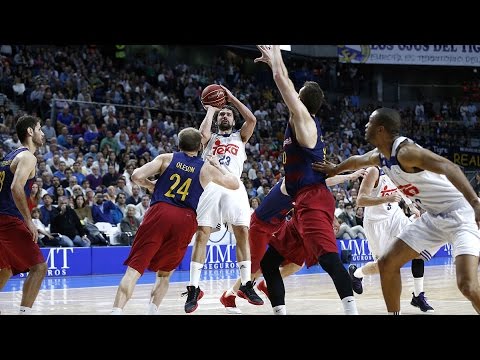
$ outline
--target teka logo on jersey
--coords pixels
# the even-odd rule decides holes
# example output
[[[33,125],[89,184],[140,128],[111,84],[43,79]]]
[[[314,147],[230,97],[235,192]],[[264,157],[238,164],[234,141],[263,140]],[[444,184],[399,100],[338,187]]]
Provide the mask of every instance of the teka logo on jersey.
[[[340,243],[340,250],[351,250],[352,254],[352,262],[359,261],[373,261],[373,257],[371,252],[368,247],[368,241],[365,239],[351,239],[347,240],[340,239],[336,240]]]
[[[402,185],[398,186],[398,189],[402,191],[405,195],[410,196],[414,196],[420,193],[420,192],[417,187],[411,184],[405,184],[407,185]]]
[[[235,246],[229,245],[209,245],[207,248],[206,260],[203,269],[207,270],[212,269],[235,269],[236,265],[235,254]]]
[[[388,185],[385,185],[381,191],[381,196],[383,197],[388,196],[394,193],[397,189],[398,188],[394,188],[390,189],[389,190]]]
[[[237,155],[239,148],[237,145],[233,144],[222,145],[220,140],[217,139],[214,144],[213,148],[212,149],[212,154],[215,155],[222,155],[228,153],[235,155]]]

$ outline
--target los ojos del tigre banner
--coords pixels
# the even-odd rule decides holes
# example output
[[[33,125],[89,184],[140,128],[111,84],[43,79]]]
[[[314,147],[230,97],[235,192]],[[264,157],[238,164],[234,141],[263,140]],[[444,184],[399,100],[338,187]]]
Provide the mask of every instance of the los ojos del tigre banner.
[[[349,63],[383,64],[412,65],[432,65],[455,66],[480,66],[480,45],[337,45],[337,52],[340,62]]]

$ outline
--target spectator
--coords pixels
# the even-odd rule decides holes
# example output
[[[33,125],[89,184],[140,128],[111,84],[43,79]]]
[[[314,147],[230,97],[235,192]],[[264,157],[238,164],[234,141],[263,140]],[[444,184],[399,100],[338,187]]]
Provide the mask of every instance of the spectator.
[[[37,183],[34,182],[32,185],[30,195],[27,199],[27,204],[30,212],[31,212],[33,208],[37,208],[39,204],[41,197],[41,192],[39,191],[39,187]]]
[[[135,206],[136,208],[136,217],[140,220],[138,221],[142,222],[146,211],[148,210],[150,202],[150,196],[146,194],[142,196],[141,201],[140,203]]]
[[[134,184],[132,187],[132,195],[127,198],[126,203],[127,205],[130,204],[136,205],[140,203],[141,201],[140,191],[140,187],[138,185]]]
[[[258,208],[260,201],[258,197],[252,197],[250,200],[250,209],[252,213],[254,212],[256,208]]]
[[[115,171],[115,166],[111,164],[109,165],[108,166],[108,171],[102,178],[102,184],[106,187],[110,187],[111,185],[116,183],[118,178],[119,178],[119,174]]]
[[[86,180],[88,180],[92,189],[96,189],[97,187],[102,185],[102,178],[99,172],[99,166],[97,165],[92,165],[91,167],[92,173],[86,176]]]
[[[56,138],[56,132],[53,126],[52,125],[51,119],[46,119],[45,122],[44,126],[42,126],[42,131],[44,132],[45,138],[47,142],[52,138]]]
[[[132,245],[135,235],[140,225],[140,221],[135,216],[136,212],[136,208],[132,203],[127,206],[127,214],[122,220],[120,224],[121,231],[122,233],[120,238],[121,242],[128,245]]]
[[[40,219],[41,214],[39,209],[35,207],[31,212],[33,222],[37,228],[39,234],[38,238],[41,243],[45,246],[52,247],[73,247],[74,245],[71,239],[61,234],[54,233],[54,234],[50,233]]]
[[[76,213],[68,204],[68,200],[64,195],[58,198],[58,211],[51,221],[51,229],[52,233],[59,233],[66,236],[71,240],[72,240],[74,245],[80,247],[87,247],[91,244],[81,223],[79,218]]]
[[[42,222],[46,227],[50,226],[51,220],[56,214],[57,210],[56,207],[52,206],[53,202],[53,197],[49,194],[45,194],[42,198],[44,204],[40,209],[41,214],[40,218]]]
[[[113,225],[117,225],[114,223],[111,211],[116,209],[114,203],[108,200],[105,201],[103,192],[99,191],[95,191],[95,202],[92,208],[92,216],[94,223],[101,222],[107,222]]]
[[[4,142],[4,144],[7,148],[7,150],[8,152],[12,151],[17,148],[18,148],[22,145],[20,141],[16,132],[14,134],[13,132],[12,138],[9,139]]]
[[[357,207],[355,211],[355,217],[357,225],[361,226],[363,227],[364,209],[363,207]]]
[[[126,195],[123,193],[118,193],[116,197],[116,205],[122,212],[122,219],[126,214],[127,207],[126,204]]]
[[[78,195],[75,197],[74,204],[74,210],[82,223],[83,224],[88,223],[86,222],[94,223],[92,215],[92,210],[91,206],[86,203],[85,198],[83,195]]]

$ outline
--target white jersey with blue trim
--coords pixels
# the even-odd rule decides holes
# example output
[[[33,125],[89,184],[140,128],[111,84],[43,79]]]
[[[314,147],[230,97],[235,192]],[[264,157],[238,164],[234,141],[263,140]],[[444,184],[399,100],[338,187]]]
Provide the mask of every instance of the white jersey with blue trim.
[[[401,191],[414,202],[429,213],[436,214],[444,212],[450,208],[455,202],[464,200],[463,194],[457,190],[455,186],[449,181],[445,175],[441,175],[427,170],[423,170],[416,173],[408,173],[402,170],[397,160],[397,151],[400,144],[405,141],[414,144],[419,147],[422,147],[407,137],[398,137],[394,142],[392,146],[391,155],[390,159],[386,159],[384,155],[380,153],[380,161],[382,169],[397,187]]]
[[[391,217],[399,208],[398,202],[392,202],[390,203],[384,203],[372,206],[365,206],[364,211],[364,221],[374,221],[383,220]],[[373,188],[370,194],[371,197],[383,197],[391,195],[397,191],[397,187],[381,169],[379,169],[380,174],[377,186]]]
[[[224,134],[212,133],[211,137],[206,145],[202,154],[202,158],[205,160],[207,155],[211,155],[218,156],[219,162],[229,171],[240,178],[243,171],[243,165],[247,157],[245,149],[245,144],[241,137],[240,131],[236,131],[229,134]]]

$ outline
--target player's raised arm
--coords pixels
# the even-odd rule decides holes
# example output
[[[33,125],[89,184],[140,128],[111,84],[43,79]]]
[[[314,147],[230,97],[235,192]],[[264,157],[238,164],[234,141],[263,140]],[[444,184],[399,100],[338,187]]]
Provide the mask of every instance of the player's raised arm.
[[[241,101],[232,94],[230,90],[223,86],[221,86],[225,91],[227,95],[227,99],[239,112],[245,121],[240,131],[241,137],[244,143],[248,142],[254,131],[257,121],[255,116],[248,107],[244,105]]]
[[[296,138],[300,145],[307,148],[314,148],[317,142],[317,132],[316,125],[312,117],[307,108],[301,100],[292,82],[289,78],[287,70],[284,63],[279,45],[256,45],[262,53],[262,57],[255,59],[255,62],[261,61],[271,65],[274,80],[291,114],[290,120],[295,132]]]
[[[213,119],[215,112],[219,110],[219,109],[210,105],[206,105],[207,112],[199,128],[199,132],[200,131],[202,136],[202,140],[201,141],[203,145],[207,144],[211,137],[211,128]]]

